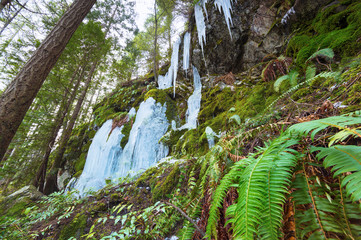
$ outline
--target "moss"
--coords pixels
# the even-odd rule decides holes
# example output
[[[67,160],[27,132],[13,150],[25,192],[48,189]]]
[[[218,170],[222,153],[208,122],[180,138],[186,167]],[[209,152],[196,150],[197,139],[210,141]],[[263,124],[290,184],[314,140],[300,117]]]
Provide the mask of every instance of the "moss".
[[[2,215],[12,216],[12,217],[21,215],[25,209],[33,205],[34,203],[31,199],[27,198],[23,198],[20,200],[16,200],[15,204],[11,203],[10,204],[11,207],[8,206],[10,205],[5,205],[0,207],[2,211]]]
[[[70,237],[74,237],[77,239],[79,239],[81,235],[83,235],[86,224],[87,216],[79,213],[80,214],[77,214],[71,222],[62,228],[59,238],[59,240],[66,240],[70,238]]]
[[[313,28],[308,29],[292,38],[289,43],[287,49],[287,55],[296,58],[296,64],[304,68],[305,66],[305,62],[313,53],[322,48],[332,48],[339,56],[344,57],[355,56],[361,48],[361,42],[357,40],[361,37],[361,3],[354,3],[346,7],[345,11],[337,12],[337,7],[340,5],[334,5],[325,10],[320,12],[314,20],[312,24]]]
[[[292,99],[296,101],[312,93],[312,88],[306,87],[308,88],[302,88],[297,91],[292,95]]]
[[[151,186],[149,187],[154,188],[155,185],[158,177],[161,174],[162,170],[157,168],[157,167],[147,169],[137,180],[136,179],[135,186],[140,187]]]
[[[75,171],[78,172],[83,170],[86,160],[87,153],[82,153],[77,161],[76,160],[75,167]]]
[[[124,150],[124,148],[127,143],[129,139],[130,132],[132,127],[133,119],[135,118],[131,119],[130,118],[130,122],[129,120],[126,124],[125,123],[122,130],[122,134],[124,135],[121,141],[120,145]]]
[[[179,181],[180,175],[180,169],[179,165],[175,165],[173,169],[166,178],[155,186],[153,190],[152,188],[152,198],[154,202],[155,202],[161,199],[162,198],[166,197],[166,195],[171,193],[172,191],[177,185]]]
[[[187,130],[188,129],[183,129],[181,130],[171,130],[165,135],[160,140],[160,142],[162,142],[167,146],[171,149],[170,150],[169,155],[172,155],[174,150],[173,149],[176,145],[180,138]]]
[[[79,176],[81,175],[83,170],[79,170],[81,171],[77,171],[73,176],[75,178],[81,177]]]

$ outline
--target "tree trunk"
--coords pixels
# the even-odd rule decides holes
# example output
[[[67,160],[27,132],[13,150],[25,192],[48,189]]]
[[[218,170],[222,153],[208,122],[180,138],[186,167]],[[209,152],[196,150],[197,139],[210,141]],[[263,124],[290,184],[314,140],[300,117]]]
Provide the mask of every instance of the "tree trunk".
[[[6,89],[0,98],[0,161],[2,160],[6,151],[25,115],[46,78],[53,67],[56,63],[71,37],[97,0],[75,0],[50,33],[17,75],[10,85]]]
[[[63,158],[66,148],[67,143],[70,137],[75,123],[88,90],[94,73],[98,63],[96,60],[92,65],[92,66],[82,92],[79,98],[72,115],[70,120],[66,128],[63,133],[59,144],[58,151],[55,157],[54,162],[46,179],[45,185],[43,191],[43,193],[47,195],[59,190],[57,184],[57,176],[58,170],[62,167],[63,163]]]
[[[157,30],[158,26],[157,11],[157,4],[156,0],[155,0],[154,7],[154,12],[155,24],[155,28],[154,45],[154,79],[156,83],[158,82],[157,69],[158,66],[157,61]]]
[[[42,162],[35,178],[33,184],[36,187],[41,191],[43,190],[46,173],[49,157],[60,129],[68,112],[70,107],[73,103],[75,99],[78,88],[83,77],[85,71],[85,67],[84,66],[79,77],[68,100],[64,105],[63,109],[60,108],[55,118],[55,122],[53,127],[49,138],[47,147],[44,154]],[[76,77],[76,75],[78,71],[75,71],[72,77],[71,83],[72,82],[73,82]],[[63,99],[66,99],[68,93],[67,91]]]

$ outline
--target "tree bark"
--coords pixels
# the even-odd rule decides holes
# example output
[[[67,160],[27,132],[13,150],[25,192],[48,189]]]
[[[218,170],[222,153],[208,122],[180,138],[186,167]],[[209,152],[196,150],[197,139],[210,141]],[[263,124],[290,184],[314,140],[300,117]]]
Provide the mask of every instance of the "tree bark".
[[[0,98],[0,161],[2,160],[6,151],[25,115],[42,85],[51,70],[57,61],[73,34],[81,23],[97,0],[75,0],[74,2],[62,17],[32,56],[20,71],[10,85],[6,89]]]
[[[66,148],[67,143],[70,137],[75,123],[88,90],[94,73],[98,64],[98,61],[95,61],[92,65],[87,79],[85,83],[84,87],[78,100],[70,120],[66,128],[63,133],[59,144],[58,151],[56,155],[52,166],[46,180],[44,188],[42,192],[47,195],[59,190],[57,184],[57,176],[58,170],[62,167],[63,163],[63,158]]]

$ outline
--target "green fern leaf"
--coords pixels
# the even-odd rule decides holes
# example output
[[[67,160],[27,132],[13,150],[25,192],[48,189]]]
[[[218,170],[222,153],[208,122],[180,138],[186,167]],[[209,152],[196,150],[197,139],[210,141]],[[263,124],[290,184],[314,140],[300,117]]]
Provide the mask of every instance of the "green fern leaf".
[[[346,186],[346,191],[353,201],[359,201],[361,198],[361,187],[360,189],[361,181],[361,146],[345,145],[336,145],[329,148],[314,147],[311,151],[321,151],[317,154],[317,158],[320,159],[325,158],[323,162],[325,168],[332,167],[332,171],[335,171],[334,176],[337,176],[351,171],[351,174],[345,177],[342,181],[342,187]]]
[[[260,234],[273,239],[277,239],[278,234],[278,230],[282,216],[282,206],[284,199],[284,194],[289,182],[291,175],[290,170],[296,161],[293,150],[288,148],[298,142],[295,140],[288,140],[288,136],[283,136],[273,141],[268,147],[261,149],[261,155],[256,159],[252,159],[249,165],[245,168],[240,177],[240,184],[238,190],[239,198],[236,206],[226,210],[231,219],[228,223],[232,223],[233,227],[233,235],[235,239],[253,239],[254,234],[256,234],[259,223],[262,230]]]
[[[329,60],[334,58],[334,51],[330,48],[324,48],[326,49],[321,49],[311,55],[306,61],[307,62],[312,59],[318,57],[323,57],[329,59]]]
[[[274,84],[274,88],[276,92],[279,92],[279,89],[281,85],[284,81],[289,79],[290,77],[289,75],[285,75],[283,76],[282,76],[277,79]]]
[[[308,66],[306,70],[305,77],[306,75],[306,80],[308,80],[314,77],[315,77],[316,73],[316,67],[314,66]]]
[[[297,85],[297,82],[299,74],[297,71],[293,70],[289,73],[289,78],[291,86],[294,87]]]
[[[287,130],[291,132],[294,131],[300,133],[298,134],[306,135],[310,132],[312,131],[311,137],[314,139],[314,136],[319,132],[324,129],[328,127],[335,127],[342,130],[347,126],[358,124],[361,124],[361,120],[360,111],[350,114],[340,116],[336,116],[323,119],[315,120],[307,122],[296,124],[292,126]]]

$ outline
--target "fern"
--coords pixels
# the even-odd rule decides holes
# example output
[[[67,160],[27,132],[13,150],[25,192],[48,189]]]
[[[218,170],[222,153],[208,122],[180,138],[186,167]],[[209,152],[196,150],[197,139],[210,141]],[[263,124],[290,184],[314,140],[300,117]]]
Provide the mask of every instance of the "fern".
[[[332,167],[332,171],[335,171],[334,176],[338,176],[345,173],[352,172],[342,180],[342,187],[346,186],[346,191],[348,196],[350,196],[353,201],[359,201],[361,198],[361,187],[360,189],[361,181],[361,146],[345,145],[338,145],[328,148],[314,147],[311,151],[320,151],[317,155],[318,160],[324,158],[323,164],[325,168]]]
[[[279,89],[281,85],[284,81],[289,80],[290,83],[292,87],[296,86],[297,84],[297,79],[299,75],[299,73],[297,71],[293,70],[287,75],[282,76],[276,80],[275,84],[274,82],[274,87],[277,92],[279,92]]]
[[[317,181],[318,176],[308,176],[304,163],[303,163],[301,172],[297,174],[291,188],[296,190],[291,195],[293,199],[295,207],[295,218],[297,233],[297,238],[302,239],[360,239],[360,226],[352,223],[360,220],[361,216],[359,209],[347,199],[344,198],[343,193],[339,191],[342,187],[337,185],[331,187],[338,187],[332,189],[328,186]]]
[[[309,79],[294,86],[287,91],[285,92],[270,104],[265,110],[265,112],[266,112],[274,106],[279,100],[284,98],[288,95],[297,90],[304,85],[309,83],[320,78],[332,78],[337,80],[340,76],[340,73],[338,72],[323,72]]]
[[[306,61],[307,63],[310,59],[311,60],[317,57],[323,57],[329,59],[329,60],[334,58],[334,51],[330,48],[324,48],[326,49],[321,49],[312,54]]]
[[[266,238],[277,238],[282,216],[282,205],[284,201],[284,194],[289,183],[289,180],[292,175],[290,171],[296,162],[295,151],[289,148],[291,146],[297,143],[297,140],[292,140],[287,136],[282,136],[272,142],[269,146],[262,148],[256,153],[249,155],[247,158],[235,163],[230,172],[224,176],[214,194],[212,204],[210,209],[206,235],[209,238],[216,235],[216,226],[219,213],[219,209],[222,205],[223,200],[230,187],[234,186],[238,186],[238,191],[239,197],[237,203],[231,206],[227,209],[227,215],[232,218],[226,223],[232,223],[233,234],[236,239],[240,238],[251,239],[256,232],[256,228],[260,225],[260,234]],[[234,185],[235,181],[239,184]]]
[[[311,136],[313,140],[315,136],[315,135],[322,130],[323,130],[328,127],[334,127],[343,130],[345,130],[347,126],[358,124],[361,124],[361,111],[358,111],[351,114],[349,114],[338,116],[331,117],[323,119],[315,120],[307,122],[296,124],[292,126],[287,130],[291,132],[293,131],[297,132],[302,135],[306,135],[310,133],[312,130]]]

